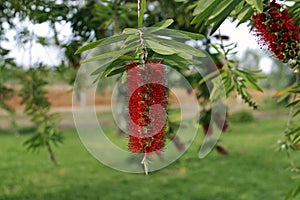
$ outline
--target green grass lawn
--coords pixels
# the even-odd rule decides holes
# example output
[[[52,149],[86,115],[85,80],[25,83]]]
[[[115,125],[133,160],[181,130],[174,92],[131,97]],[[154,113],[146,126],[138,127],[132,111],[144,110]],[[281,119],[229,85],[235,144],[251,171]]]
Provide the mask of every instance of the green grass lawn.
[[[242,199],[249,200],[272,200],[283,199],[288,190],[293,186],[294,182],[291,178],[288,161],[284,153],[274,152],[274,145],[279,138],[285,124],[283,120],[265,120],[242,124],[231,124],[229,131],[222,136],[221,142],[231,153],[227,156],[222,156],[213,151],[206,159],[200,160],[197,156],[202,137],[201,132],[187,152],[177,161],[168,167],[147,176],[140,174],[129,174],[113,170],[101,164],[90,155],[83,146],[75,130],[64,130],[65,144],[55,150],[60,165],[56,167],[49,161],[48,156],[44,149],[37,153],[26,152],[22,144],[30,135],[22,135],[18,137],[11,133],[0,131],[0,199],[104,199],[137,199],[141,200],[164,199],[172,199],[227,200],[238,200]]]

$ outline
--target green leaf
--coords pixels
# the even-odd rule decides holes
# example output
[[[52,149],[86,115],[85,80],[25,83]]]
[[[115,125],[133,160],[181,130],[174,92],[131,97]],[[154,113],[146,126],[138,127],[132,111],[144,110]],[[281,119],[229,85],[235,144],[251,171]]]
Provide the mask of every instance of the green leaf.
[[[210,33],[210,36],[214,34],[215,32],[221,25],[227,17],[228,16],[225,17],[224,15],[224,17],[220,19],[216,22],[214,23],[211,29],[209,35]]]
[[[197,40],[201,40],[205,38],[205,36],[201,34],[197,33],[194,33],[180,30],[176,30],[174,31],[178,31],[178,32],[183,34],[186,35],[192,39]]]
[[[220,1],[218,5],[215,9],[215,12],[211,15],[209,17],[206,23],[207,24],[211,24],[217,21],[219,21],[220,18],[227,17],[231,12],[240,2],[240,0],[228,0],[226,1]]]
[[[239,23],[236,25],[239,26],[241,24],[246,22],[252,15],[254,11],[251,6],[248,5],[244,7],[243,11],[239,14],[237,18],[239,19]]]
[[[104,45],[108,45],[119,42],[124,40],[129,36],[133,34],[123,34],[121,35],[116,35],[109,37],[98,40],[90,43],[78,49],[75,53],[75,55],[94,48],[99,46],[100,44],[104,46]]]
[[[165,20],[155,24],[152,26],[151,27],[166,28],[170,26],[174,21],[173,19],[168,19],[166,20]]]
[[[246,1],[249,5],[254,6],[257,11],[261,13],[262,11],[263,13],[263,1],[261,0],[246,0]]]
[[[103,72],[106,68],[104,67],[109,65],[109,63],[115,62],[113,60],[107,59],[106,61],[101,63],[101,65],[99,65],[95,71],[91,73],[92,76],[95,75],[102,73],[103,73]]]
[[[81,60],[81,64],[98,60],[100,61],[101,60],[112,59],[112,58],[120,56],[125,54],[125,51],[124,50],[120,50],[118,51],[114,51],[106,53],[101,54],[93,57],[91,58],[86,59],[82,61]]]
[[[292,85],[290,86],[289,86],[279,91],[275,94],[274,93],[273,98],[277,98],[281,96],[286,94],[289,95],[289,91],[296,86]]]
[[[228,2],[225,7],[221,9],[218,13],[218,15],[214,15],[210,17],[206,24],[209,24],[214,22],[213,26],[210,32],[210,35],[212,35],[220,26],[224,21],[230,14],[238,4],[239,4],[240,0],[231,0],[229,4]]]
[[[260,14],[261,13],[263,12],[263,4],[262,0],[252,0],[253,2],[253,4]]]
[[[153,34],[151,38],[149,35],[146,39],[151,40],[149,41],[154,41],[157,43],[163,44],[169,48],[171,48],[174,53],[178,54],[182,53],[186,55],[190,55],[189,54],[200,57],[205,57],[205,54],[203,53],[199,50],[184,43],[178,42],[175,40],[171,40],[163,38],[158,37],[154,35]],[[159,53],[158,51],[157,53]]]
[[[188,67],[191,63],[190,61],[183,58],[177,54],[169,55],[165,55],[157,54],[159,55],[154,54],[153,57],[153,58],[158,59],[162,59],[164,64],[165,64],[173,68],[175,68],[179,70],[184,69],[188,69]]]
[[[122,73],[127,69],[127,65],[125,66],[123,66],[121,67],[111,71],[111,72],[106,75],[108,77],[118,74]]]
[[[123,31],[123,33],[128,34],[133,34],[131,35],[138,34],[139,33],[139,29],[129,28],[125,28]]]
[[[195,9],[194,14],[196,14],[196,17],[192,20],[191,24],[199,24],[201,23],[214,12],[215,9],[220,2],[219,0],[210,1],[206,0],[201,0],[203,1],[199,1],[197,7]]]
[[[194,16],[198,15],[206,10],[212,2],[213,1],[202,0],[198,0],[198,1],[194,10],[193,14]]]
[[[293,117],[295,117],[300,113],[300,109],[299,109],[295,111],[293,115]]]
[[[296,100],[292,102],[285,106],[288,107],[296,106],[300,105],[300,100]]]
[[[94,42],[92,42],[84,46],[79,48],[74,54],[76,55],[82,53],[84,51],[86,51],[92,49],[96,47],[100,44],[105,40],[108,38],[104,38],[99,40],[98,40]]]
[[[211,73],[210,73],[204,77],[202,77],[204,78],[200,80],[198,84],[201,85],[210,79],[212,79],[221,73],[217,70],[215,71]]]
[[[300,131],[300,127],[296,128],[286,134],[288,136],[294,135],[295,134]]]
[[[140,45],[140,37],[137,35],[130,35],[130,37],[129,35],[120,47],[122,49],[124,49],[134,47],[138,48]]]
[[[179,109],[172,109],[168,110],[168,118],[172,123],[177,122],[181,122],[181,110]]]
[[[295,200],[295,198],[300,192],[300,183],[297,183],[289,192],[285,199],[286,200]]]
[[[245,7],[244,3],[245,5],[245,0],[241,0],[239,4],[235,7],[234,12],[235,15],[238,15]]]
[[[146,44],[155,52],[163,55],[171,55],[176,53],[173,49],[167,46],[163,45],[158,42],[151,40],[146,40]]]
[[[113,50],[110,52],[104,53],[93,57],[82,61],[81,63],[85,63],[94,61],[99,60],[103,60],[117,58],[131,51],[135,50],[135,47],[131,47],[131,48],[122,49],[118,50]]]
[[[181,39],[190,40],[192,39],[197,40],[201,40],[205,38],[205,36],[201,34],[197,33],[193,33],[185,31],[180,30],[162,29],[154,29],[150,27],[146,30],[145,30],[144,35],[145,37],[148,35],[154,34],[160,36],[164,36],[169,37],[175,39]]]
[[[91,75],[96,75],[102,73],[101,77],[105,77],[110,71],[111,69],[122,65],[127,61],[131,61],[135,60],[135,57],[127,55],[123,55],[117,58],[113,61],[109,60],[105,63],[104,63],[97,68]]]

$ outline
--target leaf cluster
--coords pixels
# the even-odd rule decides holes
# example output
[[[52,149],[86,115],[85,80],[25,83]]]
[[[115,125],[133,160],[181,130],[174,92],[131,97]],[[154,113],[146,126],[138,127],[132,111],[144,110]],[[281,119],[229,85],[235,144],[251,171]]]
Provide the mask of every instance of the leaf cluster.
[[[204,57],[205,55],[199,50],[186,44],[183,41],[204,39],[204,35],[182,31],[171,30],[165,29],[173,23],[173,20],[165,20],[149,28],[135,29],[124,29],[123,34],[104,38],[88,44],[78,49],[74,54],[79,54],[85,51],[93,49],[98,49],[102,51],[101,53],[85,60],[81,63],[94,62],[99,63],[99,66],[92,75],[96,75],[100,78],[111,76],[125,72],[130,62],[134,62],[141,63],[141,55],[144,50],[147,52],[147,59],[152,61],[157,60],[163,60],[165,65],[166,64],[176,69],[188,69],[188,66],[192,64],[199,64],[195,58],[198,57]]]
[[[45,87],[48,83],[45,79],[50,72],[46,69],[41,67],[36,69],[32,68],[25,72],[22,76],[22,80],[23,84],[19,94],[22,98],[21,104],[25,105],[24,112],[31,117],[31,120],[34,124],[36,128],[34,133],[32,137],[25,141],[24,144],[28,150],[36,151],[42,147],[46,147],[49,153],[51,160],[56,164],[56,160],[52,150],[52,144],[57,145],[63,141],[63,138],[60,131],[58,127],[60,120],[60,113],[50,113],[50,109],[51,105],[46,96],[47,92]]]
[[[236,54],[235,50],[236,44],[232,44],[224,45],[222,43],[218,45],[211,45],[218,53],[221,57],[224,63],[222,70],[220,70],[221,81],[215,81],[213,90],[211,94],[211,98],[217,98],[213,96],[220,95],[218,90],[220,87],[220,83],[225,88],[226,97],[229,97],[232,93],[236,91],[247,104],[254,109],[257,109],[257,104],[252,100],[252,96],[248,90],[250,89],[258,91],[263,92],[262,88],[258,84],[258,80],[266,77],[261,74],[261,70],[252,70],[240,67],[238,63],[232,56]]]
[[[190,24],[200,24],[202,31],[206,27],[210,27],[210,35],[212,35],[228,17],[232,17],[239,20],[239,24],[246,22],[251,16],[255,9],[259,12],[263,11],[263,0],[229,0],[223,1],[215,0],[209,1],[203,0],[199,0],[196,4],[194,11],[194,18]]]

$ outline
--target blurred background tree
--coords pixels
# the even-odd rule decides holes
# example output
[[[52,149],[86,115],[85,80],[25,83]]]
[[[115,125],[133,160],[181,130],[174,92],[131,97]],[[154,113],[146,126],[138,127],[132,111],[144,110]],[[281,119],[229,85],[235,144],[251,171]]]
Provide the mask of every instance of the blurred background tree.
[[[137,0],[104,0],[100,1],[94,0],[79,1],[73,0],[47,0],[43,1],[13,0],[5,0],[0,2],[0,44],[1,72],[0,87],[1,93],[0,106],[13,115],[14,111],[5,102],[14,95],[22,96],[22,102],[29,109],[24,112],[32,116],[32,121],[40,128],[33,137],[31,141],[26,143],[31,150],[46,144],[55,144],[62,141],[59,131],[57,118],[51,119],[50,109],[51,105],[47,102],[45,86],[50,83],[49,77],[54,73],[59,73],[61,79],[72,85],[75,79],[76,71],[80,66],[80,61],[86,57],[85,53],[74,55],[75,51],[84,44],[115,34],[121,34],[124,28],[137,28]],[[225,19],[239,20],[239,24],[247,21],[255,10],[262,11],[262,1],[244,1],[230,0],[220,3],[216,1],[206,2],[202,0],[181,0],[163,1],[149,0],[143,22],[146,27],[171,17],[174,21],[170,28],[203,34],[207,37],[196,47],[205,49],[210,53],[212,43],[216,41],[209,36],[214,34],[216,40],[223,38],[214,33]],[[56,46],[63,55],[63,59],[55,66],[50,66],[42,60],[36,63],[32,61],[32,47],[35,43],[44,46]],[[278,88],[289,84],[293,79],[287,78],[288,70],[277,62],[266,85],[267,88]],[[18,66],[10,53],[14,48],[22,48],[29,52],[29,67]],[[257,69],[261,57],[254,52],[249,50],[241,60],[241,64],[250,69]],[[50,33],[46,36],[39,36],[31,27],[45,23]],[[226,64],[230,58],[222,56],[223,52],[211,53],[216,63]],[[34,77],[43,84],[35,85],[35,90],[44,91],[39,94],[38,99],[32,89],[33,79],[27,77]],[[8,83],[13,80],[22,86],[22,90],[27,92],[18,93]],[[42,113],[44,117],[40,120],[35,120],[42,114],[35,111],[29,112],[33,104],[44,109]],[[236,74],[235,82],[235,90],[241,91],[239,79],[243,78]],[[7,48],[7,43],[15,42],[17,46]],[[227,68],[234,73],[238,66],[234,66]],[[65,36],[64,29],[60,27],[67,27],[69,33]],[[44,132],[40,130],[49,130],[45,137]],[[43,140],[37,140],[33,138],[44,138]],[[227,72],[223,68],[222,72]],[[244,97],[247,102],[248,97]]]

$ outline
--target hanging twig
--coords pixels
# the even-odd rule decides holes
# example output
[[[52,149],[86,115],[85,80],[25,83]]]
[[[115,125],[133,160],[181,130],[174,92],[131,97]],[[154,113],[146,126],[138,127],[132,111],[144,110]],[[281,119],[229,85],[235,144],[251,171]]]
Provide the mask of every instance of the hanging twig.
[[[291,123],[294,116],[295,105],[293,105],[290,109],[287,121],[286,128],[284,132],[288,142],[291,143],[291,139],[289,135],[287,135],[290,131]],[[298,173],[300,173],[300,169],[299,168],[294,161],[294,160],[291,155],[290,150],[288,147],[285,147],[287,155],[288,158],[291,166],[293,170],[297,172]],[[299,74],[297,70],[296,72],[297,68],[295,71],[296,79],[296,85],[300,84],[299,83]],[[294,102],[296,100],[297,96],[297,94],[294,94],[293,93],[291,102]]]
[[[145,70],[146,68],[146,61],[147,53],[145,45],[144,37],[143,32],[142,30],[139,30],[140,43],[141,47],[141,57],[142,69]],[[141,28],[142,28],[143,17],[144,13],[144,9],[142,4],[145,4],[145,1],[139,0],[138,1],[138,27]],[[144,153],[144,156],[141,162],[144,168],[145,174],[148,175],[148,162],[147,153]],[[147,134],[146,132],[145,134]]]
[[[145,174],[148,175],[149,170],[148,167],[148,161],[147,154],[145,153],[143,158],[141,162],[141,163],[144,167]]]

